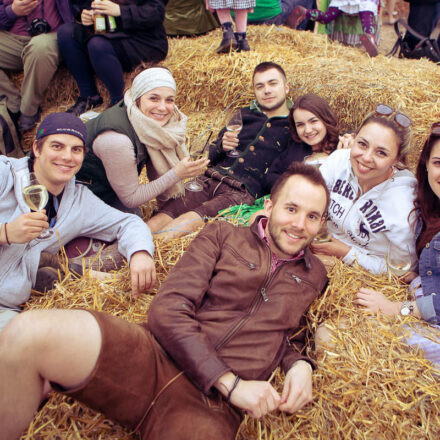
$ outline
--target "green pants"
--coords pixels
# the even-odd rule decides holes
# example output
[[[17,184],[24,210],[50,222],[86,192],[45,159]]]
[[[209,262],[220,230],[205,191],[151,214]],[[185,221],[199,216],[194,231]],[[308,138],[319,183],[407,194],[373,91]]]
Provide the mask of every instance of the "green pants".
[[[29,116],[36,114],[43,99],[43,95],[58,67],[60,58],[58,49],[56,32],[42,34],[32,38],[28,36],[16,35],[6,31],[0,31],[0,95],[6,95],[8,99],[7,106],[10,111],[15,112],[20,110],[22,114]],[[17,71],[25,71],[20,92],[8,77],[4,70]]]

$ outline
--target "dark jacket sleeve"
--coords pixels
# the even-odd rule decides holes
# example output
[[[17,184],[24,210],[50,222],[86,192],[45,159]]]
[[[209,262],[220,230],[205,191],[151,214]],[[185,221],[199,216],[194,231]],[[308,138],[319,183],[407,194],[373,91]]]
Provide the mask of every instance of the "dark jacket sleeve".
[[[148,323],[149,329],[166,351],[198,388],[207,393],[218,378],[230,369],[217,354],[207,337],[202,331],[196,317],[197,311],[200,307],[207,291],[221,250],[222,234],[222,223],[215,223],[206,226],[193,241],[188,249],[169,274],[163,283],[150,308]]]
[[[16,21],[18,17],[12,10],[12,6],[11,4],[5,5],[2,0],[0,0],[0,30],[9,30],[15,22]]]
[[[267,173],[265,179],[265,188],[267,193],[270,193],[272,187],[278,178],[286,171],[288,167],[292,162],[297,161],[302,162],[306,156],[312,154],[312,150],[311,147],[304,143],[296,143],[292,138],[289,142],[288,147],[274,160]]]
[[[150,27],[156,27],[158,24],[163,23],[165,16],[165,6],[168,0],[145,0],[137,4],[120,5],[121,13],[122,30],[134,30],[138,29],[143,30]]]
[[[219,133],[217,138],[214,142],[210,144],[209,149],[209,155],[208,157],[210,161],[210,166],[214,166],[222,160],[226,155],[226,151],[223,150],[222,145],[222,140],[223,136],[226,131],[226,128],[223,128]]]

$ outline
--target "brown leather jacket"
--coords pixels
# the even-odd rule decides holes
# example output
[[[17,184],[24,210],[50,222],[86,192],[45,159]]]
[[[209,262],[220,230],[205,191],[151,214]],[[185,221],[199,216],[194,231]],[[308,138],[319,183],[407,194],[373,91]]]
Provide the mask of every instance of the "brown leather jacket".
[[[325,286],[327,281],[325,268],[320,261],[307,250],[303,258],[282,264],[271,274],[271,252],[265,241],[259,237],[256,221],[251,228],[234,226],[226,222],[213,222],[202,230],[170,273],[151,305],[148,326],[161,345],[198,388],[207,393],[218,378],[230,370],[247,380],[266,380],[279,363],[286,372],[297,359],[308,359],[299,352],[304,346],[304,332],[297,334],[307,309]]]

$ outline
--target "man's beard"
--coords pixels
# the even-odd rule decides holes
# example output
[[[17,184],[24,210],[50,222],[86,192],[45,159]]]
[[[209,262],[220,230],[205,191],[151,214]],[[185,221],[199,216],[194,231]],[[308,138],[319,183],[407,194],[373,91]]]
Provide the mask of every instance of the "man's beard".
[[[278,109],[283,106],[286,102],[286,98],[285,98],[277,102],[270,107],[267,107],[260,103],[259,104],[260,108],[263,112],[266,111],[273,111]]]

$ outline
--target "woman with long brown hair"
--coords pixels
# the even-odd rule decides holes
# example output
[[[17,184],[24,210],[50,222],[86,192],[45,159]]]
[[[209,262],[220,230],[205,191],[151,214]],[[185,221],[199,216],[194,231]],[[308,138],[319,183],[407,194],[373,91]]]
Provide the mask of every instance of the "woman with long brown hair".
[[[432,125],[430,134],[423,147],[418,163],[416,175],[418,183],[417,196],[415,204],[418,215],[416,247],[417,255],[419,259],[418,268],[419,275],[410,283],[410,301],[396,302],[387,299],[383,293],[370,289],[363,288],[356,294],[355,303],[363,307],[366,311],[376,313],[380,310],[383,314],[392,315],[412,315],[428,322],[440,331],[440,190],[440,121]],[[440,367],[440,344],[417,333],[413,333],[406,341],[411,345],[418,346],[424,350],[426,358]]]
[[[327,101],[316,94],[310,93],[301,96],[296,100],[289,113],[289,125],[291,134],[294,141],[301,145],[301,148],[290,148],[285,150],[273,163],[269,169],[266,178],[266,186],[270,189],[280,175],[285,171],[289,164],[295,161],[302,161],[304,158],[298,156],[298,152],[308,149],[310,155],[306,160],[306,162],[318,165],[322,163],[329,154],[336,149],[339,141],[338,120]]]

